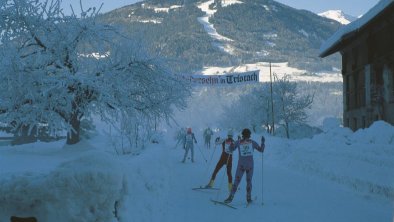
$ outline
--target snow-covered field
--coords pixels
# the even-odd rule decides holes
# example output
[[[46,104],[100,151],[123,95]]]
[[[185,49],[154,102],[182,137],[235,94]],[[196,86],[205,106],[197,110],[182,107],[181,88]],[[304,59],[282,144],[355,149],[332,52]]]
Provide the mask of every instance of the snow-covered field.
[[[256,201],[245,209],[245,181],[243,180],[233,202],[237,210],[214,204],[209,199],[224,200],[227,196],[227,179],[223,169],[217,176],[215,186],[222,189],[218,191],[193,191],[191,188],[206,184],[220,155],[219,147],[209,150],[203,147],[202,132],[195,129],[198,142],[195,151],[195,163],[188,161],[181,163],[183,149],[175,146],[174,133],[171,128],[163,132],[163,137],[158,144],[152,144],[137,155],[116,155],[104,131],[98,130],[96,137],[73,146],[65,146],[63,141],[48,143],[39,142],[34,144],[0,147],[0,221],[9,221],[10,215],[27,216],[36,216],[39,222],[101,221],[105,222],[158,221],[289,221],[298,222],[311,221],[350,222],[393,221],[394,181],[394,127],[382,122],[377,122],[368,129],[358,131],[354,133],[347,129],[339,127],[335,121],[325,121],[323,133],[315,136],[311,139],[289,140],[266,135],[266,150],[263,157],[260,152],[255,152],[255,169],[252,194]],[[234,175],[238,155],[235,154],[233,170]],[[257,140],[262,135],[258,133],[251,136]]]
[[[206,67],[198,74],[211,75],[218,75],[227,73],[238,72],[245,72],[259,70],[259,78],[260,82],[270,82],[270,71],[273,79],[275,74],[279,79],[286,75],[290,75],[292,81],[322,82],[342,82],[342,76],[340,71],[336,72],[326,72],[311,74],[307,70],[302,70],[288,66],[288,63],[272,63],[270,68],[270,63],[266,62],[257,62],[259,63],[248,64],[244,64],[239,66],[223,67]]]

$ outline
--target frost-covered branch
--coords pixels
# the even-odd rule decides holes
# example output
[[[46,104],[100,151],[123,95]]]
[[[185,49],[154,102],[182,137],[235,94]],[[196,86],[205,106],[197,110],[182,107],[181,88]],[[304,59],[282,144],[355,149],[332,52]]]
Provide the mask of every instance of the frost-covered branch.
[[[4,19],[0,21],[0,29],[4,30],[1,35],[0,58],[0,87],[4,90],[0,92],[0,108],[3,112],[0,116],[0,122],[11,123],[17,128],[21,125],[27,125],[33,127],[41,123],[47,123],[50,129],[64,129],[68,131],[68,144],[79,142],[79,131],[81,119],[96,114],[100,115],[104,120],[112,121],[122,115],[157,117],[167,119],[171,116],[173,107],[181,108],[185,106],[185,98],[189,93],[188,89],[180,82],[170,74],[160,61],[155,59],[143,50],[139,44],[135,44],[113,27],[95,21],[98,11],[94,8],[88,8],[85,12],[81,6],[82,13],[80,19],[75,16],[64,16],[60,7],[61,0],[46,1],[42,3],[34,0],[9,0],[0,2],[0,14]]]

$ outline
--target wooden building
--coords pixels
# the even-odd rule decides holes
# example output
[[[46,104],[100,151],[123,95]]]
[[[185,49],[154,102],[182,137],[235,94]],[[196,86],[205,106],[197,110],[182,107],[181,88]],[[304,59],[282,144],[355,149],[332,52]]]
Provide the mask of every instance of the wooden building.
[[[321,46],[320,53],[320,57],[325,57],[337,52],[341,52],[342,58],[343,98],[343,118],[344,126],[355,130],[370,126],[374,121],[383,120],[393,125],[394,123],[394,0],[381,0],[378,4],[357,20],[340,29]]]

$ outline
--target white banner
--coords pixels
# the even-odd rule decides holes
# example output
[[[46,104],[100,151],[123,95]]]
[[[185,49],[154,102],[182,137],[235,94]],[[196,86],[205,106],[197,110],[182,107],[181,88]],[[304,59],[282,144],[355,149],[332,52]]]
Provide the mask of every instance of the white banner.
[[[199,86],[225,86],[238,85],[245,84],[258,83],[259,81],[259,70],[255,70],[257,71],[252,71],[240,73],[228,73],[221,75],[197,75],[183,76],[183,78],[187,81],[189,81],[192,85]]]

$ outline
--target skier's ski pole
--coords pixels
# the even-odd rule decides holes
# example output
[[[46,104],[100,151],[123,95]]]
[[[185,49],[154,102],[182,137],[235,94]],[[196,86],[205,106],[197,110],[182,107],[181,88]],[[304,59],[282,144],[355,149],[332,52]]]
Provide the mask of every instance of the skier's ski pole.
[[[263,192],[264,194],[263,185],[263,181],[264,183],[263,176],[263,164],[265,145],[265,140],[264,136],[262,136],[261,141],[262,150],[261,154],[262,152],[261,157],[262,157],[261,164],[261,170],[262,170],[261,174],[262,186],[261,184],[262,190],[262,205],[264,205],[263,198]]]
[[[222,176],[220,182],[220,186],[218,187],[222,187],[223,180],[225,175],[227,171],[227,168],[225,173],[225,171],[223,171]],[[226,165],[226,169],[228,166],[229,160],[231,155],[229,155],[227,156]],[[220,193],[220,188],[217,192],[216,199],[218,199],[221,192]],[[231,192],[231,191],[232,190],[228,191]]]
[[[262,172],[261,176],[262,180],[262,205],[264,205],[263,198],[263,190],[264,192],[263,187],[263,156],[264,156],[262,151],[262,165],[261,163],[262,168]]]
[[[198,149],[202,155],[202,156],[205,161],[206,163],[207,161],[207,160],[204,155],[199,146],[196,145]]]
[[[208,171],[212,162],[213,156],[216,150],[216,145],[215,143],[214,151],[213,151],[210,159],[208,163],[204,174],[204,179],[208,173]]]
[[[209,166],[211,164],[214,154],[216,150],[216,145],[215,143],[214,150],[211,155],[210,161],[209,162]]]

